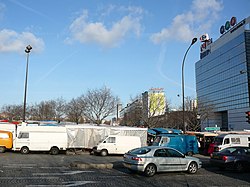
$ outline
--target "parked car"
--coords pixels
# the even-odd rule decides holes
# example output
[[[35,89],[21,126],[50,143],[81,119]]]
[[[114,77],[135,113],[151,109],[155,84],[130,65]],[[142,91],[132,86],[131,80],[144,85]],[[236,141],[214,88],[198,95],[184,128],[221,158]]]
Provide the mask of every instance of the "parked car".
[[[134,149],[125,154],[124,157],[123,165],[131,171],[135,171],[144,172],[145,175],[150,177],[154,175],[158,172],[175,171],[186,171],[191,174],[192,174],[196,173],[199,168],[201,168],[202,162],[197,158],[189,156],[186,156],[180,152],[173,148],[158,146],[146,146],[148,147],[143,147]]]
[[[250,169],[250,147],[244,147],[238,146],[236,147],[229,147],[222,150],[218,152],[215,152],[211,154],[210,163],[214,166],[215,166],[221,169],[233,169],[239,172],[241,172],[247,169]]]

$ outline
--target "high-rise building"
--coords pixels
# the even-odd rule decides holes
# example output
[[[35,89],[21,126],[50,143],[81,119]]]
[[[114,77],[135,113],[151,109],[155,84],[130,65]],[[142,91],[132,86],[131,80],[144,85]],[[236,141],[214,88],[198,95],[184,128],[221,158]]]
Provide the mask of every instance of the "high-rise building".
[[[200,38],[202,42],[201,48],[200,59],[195,65],[196,77],[196,85],[199,113],[204,116],[201,126],[202,131],[206,127],[212,127],[217,126],[224,130],[239,130],[250,129],[250,124],[246,120],[246,112],[250,110],[250,96],[249,98],[250,87],[250,17],[247,18],[237,23],[235,17],[232,17],[231,20],[226,22],[220,29],[221,37],[214,41],[205,34]]]
[[[148,118],[157,116],[165,114],[166,106],[165,94],[163,88],[151,88],[150,90],[143,93],[142,92],[142,96],[143,114],[144,118]]]

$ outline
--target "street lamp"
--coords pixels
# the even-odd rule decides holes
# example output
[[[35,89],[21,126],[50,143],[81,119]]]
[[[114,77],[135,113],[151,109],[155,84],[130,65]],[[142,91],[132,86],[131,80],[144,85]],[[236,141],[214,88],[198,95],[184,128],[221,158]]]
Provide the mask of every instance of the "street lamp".
[[[31,45],[28,45],[25,50],[25,51],[27,54],[26,70],[25,87],[24,94],[24,99],[23,114],[23,122],[25,122],[26,110],[26,101],[27,87],[28,72],[29,57],[29,54],[32,48]]]
[[[186,56],[188,52],[191,47],[197,40],[197,38],[193,38],[191,43],[185,53],[182,64],[182,100],[183,116],[183,130],[184,134],[186,132],[185,119],[185,110],[184,97],[185,99],[184,92],[184,64]]]

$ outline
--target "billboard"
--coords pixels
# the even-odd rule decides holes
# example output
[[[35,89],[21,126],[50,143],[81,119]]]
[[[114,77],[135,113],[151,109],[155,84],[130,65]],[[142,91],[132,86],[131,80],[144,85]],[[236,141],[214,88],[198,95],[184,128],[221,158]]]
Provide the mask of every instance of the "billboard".
[[[154,116],[163,115],[165,112],[166,105],[165,100],[165,96],[164,92],[151,92],[153,93],[149,93],[149,116]]]

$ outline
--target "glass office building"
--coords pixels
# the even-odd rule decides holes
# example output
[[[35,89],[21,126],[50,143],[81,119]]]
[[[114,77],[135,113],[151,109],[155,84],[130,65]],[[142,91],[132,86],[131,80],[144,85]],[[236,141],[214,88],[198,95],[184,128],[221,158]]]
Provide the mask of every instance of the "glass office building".
[[[218,126],[222,130],[239,130],[250,129],[250,124],[245,120],[247,120],[245,112],[250,111],[250,102],[249,98],[250,86],[250,29],[249,25],[250,21],[250,16],[237,24],[231,21],[231,29],[228,21],[221,29],[222,36],[212,43],[212,39],[206,38],[201,46],[200,60],[195,64],[197,97],[198,101],[198,106],[201,117],[201,129],[203,130],[207,127],[213,127]],[[225,27],[227,31],[225,33]]]

